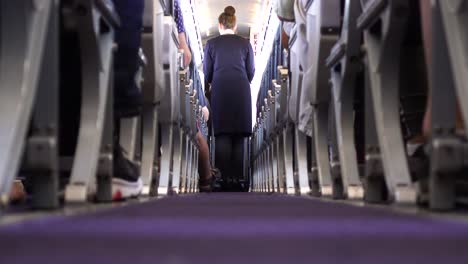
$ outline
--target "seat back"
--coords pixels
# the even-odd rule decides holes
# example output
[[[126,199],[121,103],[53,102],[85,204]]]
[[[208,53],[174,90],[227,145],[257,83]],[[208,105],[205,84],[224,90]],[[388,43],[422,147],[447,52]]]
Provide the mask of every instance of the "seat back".
[[[36,95],[37,94],[46,45],[49,23],[54,6],[54,1],[46,0],[44,1],[0,1],[0,8],[0,137],[0,203],[7,202],[10,189],[19,167],[22,153]]]

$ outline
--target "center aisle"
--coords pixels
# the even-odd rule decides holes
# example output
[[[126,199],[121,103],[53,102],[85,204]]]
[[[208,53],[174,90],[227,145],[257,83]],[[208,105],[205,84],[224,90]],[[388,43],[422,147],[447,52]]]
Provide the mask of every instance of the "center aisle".
[[[160,199],[145,203],[79,216],[50,218],[0,227],[0,263],[73,263],[86,264],[161,263],[166,264],[203,263],[468,263],[468,224],[395,213],[381,209],[340,204],[298,197],[260,194],[201,194]]]

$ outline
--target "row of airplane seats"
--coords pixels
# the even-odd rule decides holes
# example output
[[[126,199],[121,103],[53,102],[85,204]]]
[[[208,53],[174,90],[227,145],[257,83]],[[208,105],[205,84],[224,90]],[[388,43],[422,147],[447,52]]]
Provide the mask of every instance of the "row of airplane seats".
[[[278,192],[326,197],[337,199],[363,200],[369,203],[426,204],[433,210],[450,210],[466,193],[466,172],[467,158],[466,130],[456,128],[465,127],[457,123],[457,110],[461,113],[464,125],[468,119],[468,106],[464,104],[468,87],[467,68],[467,1],[345,0],[290,1],[294,8],[294,26],[289,36],[289,46],[285,50],[285,62],[272,57],[260,94],[261,105],[251,142],[252,148],[252,190],[263,192]],[[430,132],[423,131],[423,121],[430,121]],[[280,26],[277,42],[285,39]],[[282,22],[285,27],[292,22]]]
[[[195,138],[198,122],[202,131],[207,135],[207,126],[203,116],[198,95],[202,89],[198,71],[184,67],[182,51],[178,49],[177,30],[172,14],[173,1],[146,1],[142,40],[139,85],[143,93],[144,101],[141,115],[134,118],[118,119],[114,112],[113,58],[115,50],[119,48],[114,41],[115,30],[120,26],[120,19],[111,1],[107,0],[29,0],[25,1],[0,1],[0,195],[2,206],[8,204],[10,190],[16,178],[25,176],[30,183],[32,207],[40,209],[59,208],[62,199],[67,203],[82,203],[90,201],[107,202],[112,201],[112,179],[115,167],[114,148],[120,145],[127,151],[128,158],[138,166],[143,184],[142,196],[166,195],[172,193],[192,193],[198,191],[198,153]],[[113,139],[119,135],[118,143]]]

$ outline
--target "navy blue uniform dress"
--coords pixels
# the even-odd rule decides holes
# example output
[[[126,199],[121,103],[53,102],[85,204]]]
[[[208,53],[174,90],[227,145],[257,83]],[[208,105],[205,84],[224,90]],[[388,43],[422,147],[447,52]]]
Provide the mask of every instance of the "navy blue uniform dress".
[[[212,111],[214,132],[215,136],[224,135],[229,135],[250,136],[252,132],[252,108],[250,84],[254,75],[254,56],[252,48],[248,40],[233,34],[225,34],[217,37],[208,41],[205,48],[205,55],[204,70],[206,81],[211,84],[211,107]]]

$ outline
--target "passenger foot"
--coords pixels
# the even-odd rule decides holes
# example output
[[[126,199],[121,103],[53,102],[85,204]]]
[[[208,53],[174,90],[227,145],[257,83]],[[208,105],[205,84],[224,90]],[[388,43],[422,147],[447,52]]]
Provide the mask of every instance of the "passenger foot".
[[[27,197],[27,192],[26,194],[25,188],[21,180],[15,180],[12,187],[9,197],[10,202],[14,204],[23,202],[25,201]]]
[[[215,168],[211,170],[211,174],[210,178],[206,179],[200,179],[199,186],[200,192],[220,192],[222,188],[222,179],[221,172],[217,169]]]
[[[139,196],[141,193],[143,188],[143,184],[141,180],[142,179],[139,179],[135,182],[128,181],[123,179],[115,178],[113,178],[112,183],[112,197],[114,201],[123,200],[131,198],[135,198]]]
[[[140,174],[138,165],[135,164],[124,156],[124,152],[125,152],[121,146],[117,146],[114,152],[114,177],[112,181],[112,194],[113,200],[120,200],[139,196],[141,193],[143,188],[143,184],[139,176]]]

